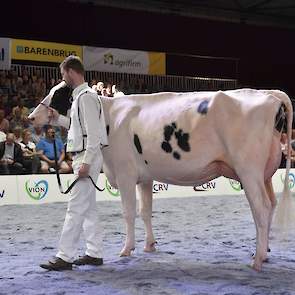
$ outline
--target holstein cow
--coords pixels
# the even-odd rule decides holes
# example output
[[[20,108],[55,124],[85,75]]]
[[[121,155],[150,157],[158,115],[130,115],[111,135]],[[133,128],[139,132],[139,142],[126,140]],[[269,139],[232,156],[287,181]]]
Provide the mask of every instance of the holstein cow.
[[[188,186],[197,186],[221,176],[241,181],[250,205],[256,226],[257,242],[255,258],[253,264],[254,269],[260,270],[267,255],[269,232],[276,201],[271,180],[272,176],[279,166],[281,158],[281,150],[280,139],[283,126],[287,121],[288,147],[288,156],[284,194],[279,220],[286,219],[286,211],[290,206],[291,199],[288,186],[288,176],[290,165],[290,147],[292,116],[292,107],[289,97],[283,92],[275,90],[262,90],[241,89],[228,91],[177,93],[161,93],[142,95],[129,95],[112,99],[101,96],[109,139],[109,146],[103,149],[104,164],[103,169],[111,185],[120,190],[127,233],[125,244],[121,252],[121,256],[129,256],[135,245],[136,185],[140,194],[140,214],[144,221],[146,233],[145,252],[155,251],[155,241],[151,225],[152,205],[152,185],[154,180],[175,185]],[[69,98],[70,94],[66,84],[62,82],[51,90],[49,94],[29,117],[37,125],[48,124],[48,115],[47,108],[51,105],[64,114],[70,106]]]

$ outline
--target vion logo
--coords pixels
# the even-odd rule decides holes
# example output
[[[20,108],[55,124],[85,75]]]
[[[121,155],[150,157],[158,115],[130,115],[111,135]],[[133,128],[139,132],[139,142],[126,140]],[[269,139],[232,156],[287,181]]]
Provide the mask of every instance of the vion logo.
[[[1,193],[0,191],[0,198],[3,198],[5,193],[5,191],[4,189]]]
[[[41,180],[38,182],[36,182],[28,180],[25,184],[25,189],[27,193],[29,196],[30,197],[35,200],[39,200],[43,199],[46,195],[48,191],[48,182],[45,180]]]

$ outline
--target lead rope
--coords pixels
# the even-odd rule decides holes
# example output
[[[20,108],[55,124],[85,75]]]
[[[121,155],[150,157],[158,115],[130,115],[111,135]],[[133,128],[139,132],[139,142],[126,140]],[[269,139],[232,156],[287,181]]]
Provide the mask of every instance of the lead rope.
[[[60,192],[63,194],[68,194],[71,190],[76,184],[80,179],[78,176],[65,191],[62,187],[59,171],[58,167],[57,150],[56,141],[54,137],[53,141],[55,161],[55,167],[57,180]],[[90,175],[86,176],[88,177],[96,189],[101,192],[105,190],[100,188],[95,184],[95,183]]]

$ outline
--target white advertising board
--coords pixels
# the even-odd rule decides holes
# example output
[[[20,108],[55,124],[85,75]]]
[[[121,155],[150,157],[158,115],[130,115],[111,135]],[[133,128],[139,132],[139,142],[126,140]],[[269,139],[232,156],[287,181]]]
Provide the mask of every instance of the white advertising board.
[[[69,198],[70,194],[66,195],[60,193],[55,175],[22,175],[18,176],[0,176],[0,205],[15,204],[40,204],[56,202],[66,202]],[[239,182],[222,177],[211,181],[199,186],[191,187],[177,186],[158,182],[154,182],[153,187],[153,195],[154,199],[161,198],[172,198],[191,197],[217,195],[240,195],[244,193]],[[97,184],[103,191],[97,191],[96,197],[97,201],[120,201],[120,192],[116,189],[111,187],[104,174],[100,174]],[[278,193],[282,192],[285,175],[285,169],[278,169],[273,178],[274,191]],[[62,185],[65,190],[76,177],[72,174],[61,175]],[[291,191],[295,192],[295,169],[292,169],[289,174],[289,186]]]

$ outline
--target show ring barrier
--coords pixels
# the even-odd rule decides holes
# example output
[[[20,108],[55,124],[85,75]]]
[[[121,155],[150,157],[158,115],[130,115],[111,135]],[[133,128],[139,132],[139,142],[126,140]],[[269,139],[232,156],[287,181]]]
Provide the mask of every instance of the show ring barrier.
[[[22,175],[0,176],[0,205],[31,204],[41,204],[57,202],[67,202],[70,194],[64,195],[60,193],[55,175],[47,174],[39,174],[37,175]],[[154,199],[161,198],[171,198],[192,197],[216,195],[245,195],[239,182],[222,177],[218,178],[200,186],[192,187],[177,186],[173,185],[156,182],[153,185],[153,193]],[[97,192],[96,197],[97,201],[115,201],[120,200],[120,192],[110,186],[104,174],[100,174],[97,184],[100,188],[104,188],[103,192]],[[285,169],[278,169],[273,178],[274,191],[277,193],[282,193],[285,174]],[[73,174],[63,174],[61,177],[63,187],[66,188],[71,184],[75,177]],[[291,169],[289,176],[289,186],[292,192],[295,190],[295,169]]]

